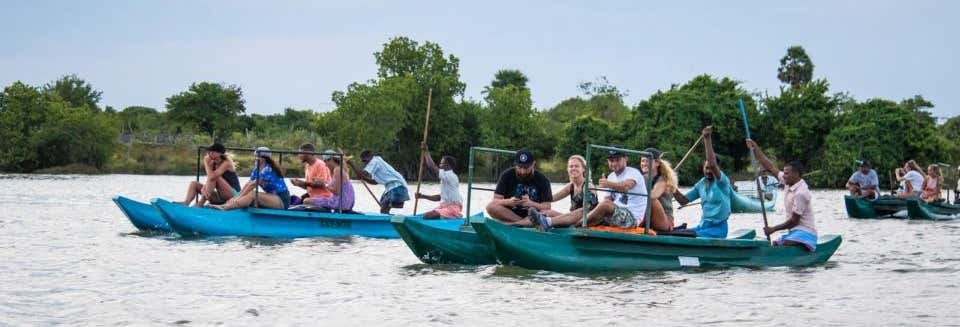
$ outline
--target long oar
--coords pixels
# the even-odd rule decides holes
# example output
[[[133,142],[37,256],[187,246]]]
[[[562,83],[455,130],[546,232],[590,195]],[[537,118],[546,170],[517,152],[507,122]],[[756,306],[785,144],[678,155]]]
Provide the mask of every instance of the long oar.
[[[677,164],[674,168],[675,171],[678,171],[683,162],[685,161],[692,152],[699,144],[702,140],[703,138],[703,134],[701,133],[700,137],[697,139],[693,146],[691,146],[691,147]]]
[[[750,154],[752,165],[756,168],[755,180],[760,203],[760,210],[765,228],[769,227],[768,220],[766,214],[765,197],[760,180],[760,173],[761,171],[756,158],[751,148]],[[744,102],[740,98],[739,103],[739,107],[745,130],[746,136],[746,140],[751,140],[748,121],[745,110]],[[765,233],[769,242],[771,238],[769,234]]]
[[[428,137],[430,114],[431,106],[432,88],[428,90],[428,95],[426,111],[425,123],[423,139],[423,144],[426,144]],[[419,170],[416,190],[416,194],[419,194],[421,186],[424,168],[424,158],[423,156],[425,152],[421,152],[421,156],[419,166]],[[415,197],[415,201],[413,211],[413,215],[417,214],[418,203],[419,197]]]
[[[353,170],[358,174],[358,178],[362,184],[366,189],[374,200],[374,202],[380,203],[379,202],[379,200],[375,195],[370,188],[362,178],[363,177],[359,177],[361,171],[349,160],[345,157],[344,156],[344,160],[350,167]],[[343,154],[342,148],[339,153]]]

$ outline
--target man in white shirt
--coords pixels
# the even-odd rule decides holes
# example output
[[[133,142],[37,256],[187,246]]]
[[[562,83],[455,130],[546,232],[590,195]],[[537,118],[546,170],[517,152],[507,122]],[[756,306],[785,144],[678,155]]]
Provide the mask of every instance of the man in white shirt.
[[[441,202],[438,207],[423,214],[423,219],[448,218],[457,218],[462,217],[461,213],[462,209],[462,198],[459,191],[459,179],[455,172],[456,166],[456,160],[451,156],[442,156],[439,166],[435,164],[430,154],[426,144],[422,142],[421,146],[422,154],[426,168],[438,176],[441,182],[440,189],[440,194],[434,195],[425,195],[418,192],[415,194],[415,198]]]
[[[607,153],[607,165],[611,172],[607,177],[600,179],[599,186],[611,190],[606,198],[587,214],[587,222],[589,226],[604,225],[622,228],[637,228],[644,219],[647,206],[646,186],[644,177],[638,169],[628,166],[628,161],[624,152],[612,150]],[[548,230],[554,227],[577,225],[582,223],[583,212],[580,208],[569,213],[549,218],[533,209],[528,217],[539,230]]]

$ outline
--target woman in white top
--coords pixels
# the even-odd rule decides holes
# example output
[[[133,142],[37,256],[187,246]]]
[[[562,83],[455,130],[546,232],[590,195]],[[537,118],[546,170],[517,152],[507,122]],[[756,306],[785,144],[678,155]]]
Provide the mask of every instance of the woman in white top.
[[[906,180],[905,187],[905,192],[898,194],[897,197],[902,199],[913,198],[919,198],[920,196],[924,180],[923,172],[919,165],[913,160],[908,160],[903,167],[906,173],[901,176],[898,173],[897,180]]]

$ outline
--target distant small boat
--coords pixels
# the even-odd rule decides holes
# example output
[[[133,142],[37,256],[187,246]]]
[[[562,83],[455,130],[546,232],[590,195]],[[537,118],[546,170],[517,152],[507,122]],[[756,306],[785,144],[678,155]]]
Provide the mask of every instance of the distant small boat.
[[[760,198],[755,194],[742,194],[736,191],[733,192],[731,192],[731,212],[736,213],[759,213],[761,210]],[[764,199],[764,206],[767,211],[773,211],[778,197],[778,192],[776,188],[770,188],[767,194],[772,194],[772,197],[768,199]]]
[[[535,229],[511,227],[491,219],[475,218],[470,221],[479,236],[492,249],[499,262],[532,269],[566,272],[598,272],[664,270],[675,270],[687,267],[725,267],[734,266],[757,267],[780,266],[806,266],[825,262],[833,255],[843,241],[841,235],[821,235],[815,253],[798,246],[772,246],[768,240],[695,238],[659,235],[655,236],[597,231],[574,228],[555,229],[549,232],[539,232]]]
[[[155,207],[148,203],[141,202],[122,196],[113,196],[113,201],[121,210],[133,225],[142,231],[157,232],[173,232],[173,230],[163,217],[162,213]]]

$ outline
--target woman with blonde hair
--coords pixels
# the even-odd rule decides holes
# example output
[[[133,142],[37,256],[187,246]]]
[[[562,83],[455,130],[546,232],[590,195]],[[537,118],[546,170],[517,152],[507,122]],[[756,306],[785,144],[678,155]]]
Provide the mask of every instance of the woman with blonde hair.
[[[668,161],[661,159],[662,154],[658,149],[652,148],[648,148],[643,151],[653,154],[653,176],[652,180],[653,186],[650,196],[651,201],[651,228],[656,231],[665,232],[672,231],[674,227],[673,204],[673,194],[678,188],[678,179],[676,174],[671,165]],[[645,176],[649,176],[650,163],[648,161],[647,157],[642,157],[640,166],[641,170]]]
[[[568,183],[562,188],[552,195],[553,200],[556,201],[565,197],[569,196],[571,205],[569,210],[572,212],[583,207],[585,187],[593,188],[593,185],[586,186],[586,162],[585,158],[579,155],[573,155],[568,158],[567,163]],[[589,207],[588,211],[594,208],[597,204],[598,200],[595,192],[590,191]],[[559,216],[561,213],[551,209],[541,213],[549,217]]]
[[[927,169],[927,175],[923,182],[921,190],[921,200],[928,203],[932,203],[941,199],[940,185],[943,183],[943,177],[939,166],[935,164],[930,164]]]

